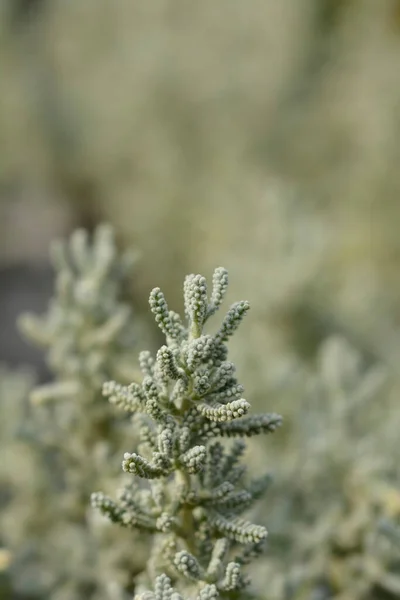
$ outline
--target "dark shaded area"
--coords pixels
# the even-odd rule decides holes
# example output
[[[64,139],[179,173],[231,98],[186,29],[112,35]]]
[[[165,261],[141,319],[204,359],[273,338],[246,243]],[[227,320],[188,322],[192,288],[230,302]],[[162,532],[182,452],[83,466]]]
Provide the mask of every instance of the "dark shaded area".
[[[33,366],[37,371],[40,382],[49,378],[42,351],[30,345],[23,339],[18,330],[16,322],[19,315],[26,311],[42,314],[45,310],[52,292],[53,276],[50,265],[37,266],[26,264],[18,264],[20,265],[4,266],[0,268],[0,361],[11,367],[16,367],[23,364]]]
[[[9,16],[12,25],[18,27],[25,24],[26,22],[38,17],[45,8],[48,0],[9,0],[8,4]]]

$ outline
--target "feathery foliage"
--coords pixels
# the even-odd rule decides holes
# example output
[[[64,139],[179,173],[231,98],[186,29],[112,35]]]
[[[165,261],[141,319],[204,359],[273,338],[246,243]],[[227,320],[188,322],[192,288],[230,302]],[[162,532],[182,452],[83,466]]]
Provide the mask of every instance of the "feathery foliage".
[[[250,308],[247,302],[237,302],[231,306],[215,334],[205,333],[206,322],[220,307],[227,289],[228,275],[225,269],[219,268],[214,271],[212,295],[209,301],[206,280],[202,275],[187,275],[184,284],[185,321],[169,308],[161,290],[155,287],[150,294],[149,303],[157,324],[165,336],[166,342],[153,358],[147,351],[139,356],[143,374],[142,382],[124,386],[112,381],[104,384],[103,393],[115,405],[132,414],[140,439],[138,448],[123,455],[122,469],[136,478],[125,486],[115,500],[101,492],[92,493],[92,504],[115,523],[147,532],[154,538],[145,573],[137,580],[136,591],[143,598],[154,599],[194,597],[200,600],[243,597],[250,581],[244,571],[245,564],[260,553],[267,534],[265,527],[248,521],[243,515],[262,494],[270,481],[266,477],[250,482],[246,481],[246,468],[239,462],[246,447],[240,438],[230,445],[223,442],[224,438],[235,437],[239,438],[272,432],[281,424],[281,418],[276,414],[249,415],[250,404],[243,398],[243,386],[237,381],[235,364],[229,362],[226,343],[234,333]],[[154,592],[146,591],[154,580]]]
[[[315,598],[326,600],[397,600],[400,596],[400,560],[394,544],[389,542],[381,532],[381,521],[386,524],[387,537],[395,539],[397,525],[400,521],[400,488],[398,474],[399,454],[398,449],[399,414],[396,408],[398,401],[397,394],[391,399],[393,388],[389,371],[373,361],[363,358],[361,353],[344,339],[336,336],[327,340],[320,349],[316,370],[312,373],[305,371],[294,378],[298,404],[286,407],[288,427],[292,426],[284,452],[277,452],[281,462],[272,492],[270,522],[270,544],[264,572],[259,574],[260,580],[269,579],[270,589],[266,600],[301,600]],[[289,394],[292,403],[292,389]]]
[[[53,376],[52,381],[33,390],[31,394],[30,419],[24,425],[18,453],[13,458],[14,470],[24,472],[24,465],[34,461],[34,471],[22,481],[16,481],[15,498],[22,502],[11,502],[5,515],[8,523],[20,523],[8,528],[6,542],[14,557],[13,574],[14,593],[33,598],[63,600],[67,598],[87,598],[98,600],[128,598],[132,576],[142,568],[139,553],[136,563],[130,560],[130,546],[125,545],[129,536],[122,536],[118,551],[109,552],[114,530],[95,520],[88,509],[92,487],[115,487],[117,479],[115,475],[118,457],[131,435],[129,419],[125,414],[119,420],[102,394],[102,384],[106,378],[117,377],[125,383],[136,375],[134,355],[137,329],[130,306],[127,302],[126,283],[133,256],[129,253],[120,254],[117,249],[112,229],[104,224],[96,229],[91,240],[85,230],[74,231],[68,243],[56,242],[51,250],[55,273],[55,293],[44,316],[23,315],[20,320],[21,329],[32,341],[46,350],[47,364]],[[27,454],[32,459],[28,463],[21,458]],[[135,543],[142,544],[139,536]]]

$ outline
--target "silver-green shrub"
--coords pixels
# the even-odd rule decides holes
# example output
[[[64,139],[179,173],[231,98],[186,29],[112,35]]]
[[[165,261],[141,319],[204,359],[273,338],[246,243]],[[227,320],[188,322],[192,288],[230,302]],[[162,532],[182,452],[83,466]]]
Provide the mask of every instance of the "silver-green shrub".
[[[400,422],[397,391],[390,372],[371,359],[367,359],[343,338],[332,337],[321,346],[315,371],[299,370],[293,377],[293,385],[288,392],[288,401],[281,406],[289,432],[284,447],[277,448],[272,461],[279,459],[279,468],[271,491],[270,514],[270,545],[263,573],[255,573],[257,580],[271,582],[265,600],[397,600],[400,596],[400,561],[395,549],[381,533],[381,522],[390,523],[390,530],[395,537],[396,523],[400,525],[400,493],[398,437]],[[296,403],[292,402],[296,392]]]
[[[101,393],[103,381],[113,377],[127,383],[137,374],[134,352],[137,333],[136,322],[128,301],[127,290],[128,274],[132,264],[132,254],[120,254],[117,250],[112,230],[106,225],[96,228],[92,240],[86,231],[80,230],[73,233],[68,243],[58,242],[54,244],[51,255],[55,271],[55,293],[44,316],[25,315],[20,318],[20,326],[25,335],[46,351],[47,364],[53,376],[53,381],[32,390],[29,420],[22,421],[23,449],[12,457],[10,465],[15,471],[13,497],[4,514],[6,546],[11,552],[14,593],[36,598],[50,598],[58,600],[128,598],[132,577],[142,567],[139,553],[134,562],[131,558],[130,536],[121,536],[119,547],[110,551],[115,530],[88,512],[91,490],[100,486],[113,489],[117,483],[118,456],[132,437],[129,420],[124,414],[118,419]],[[139,535],[135,542],[138,547],[142,543]],[[20,458],[28,454],[29,462]]]
[[[246,466],[240,461],[246,448],[243,438],[274,431],[282,422],[278,414],[248,414],[251,406],[243,397],[243,387],[237,380],[235,365],[228,360],[227,343],[242,321],[250,307],[247,301],[236,302],[230,307],[215,333],[207,333],[204,328],[208,320],[220,308],[227,289],[229,275],[223,267],[214,271],[212,290],[209,298],[206,279],[200,275],[187,275],[184,284],[185,319],[169,308],[159,287],[152,290],[149,301],[156,322],[165,336],[165,343],[153,357],[148,351],[141,352],[139,359],[143,377],[141,383],[134,382],[127,386],[111,381],[104,384],[103,392],[110,402],[133,416],[133,421],[139,434],[139,445],[123,455],[122,470],[136,477],[120,490],[117,500],[102,492],[92,493],[92,505],[124,528],[141,530],[151,535],[152,543],[145,570],[136,582],[135,590],[137,597],[156,600],[189,597],[205,600],[217,598],[245,598],[248,594],[249,579],[244,566],[261,553],[267,534],[265,527],[248,521],[243,515],[264,492],[270,481],[269,475],[248,481]],[[231,444],[223,443],[229,438],[235,438]],[[149,591],[154,581],[154,591]]]

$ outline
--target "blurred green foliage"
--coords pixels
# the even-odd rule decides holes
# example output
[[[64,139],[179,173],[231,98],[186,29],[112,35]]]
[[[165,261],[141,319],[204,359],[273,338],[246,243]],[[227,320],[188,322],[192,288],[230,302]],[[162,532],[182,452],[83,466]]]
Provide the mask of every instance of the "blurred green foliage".
[[[10,600],[16,595],[27,600],[83,598],[124,600],[129,598],[134,573],[141,570],[142,553],[132,558],[132,534],[120,536],[118,548],[111,549],[114,531],[89,512],[89,496],[99,485],[111,490],[118,484],[119,456],[134,439],[129,418],[115,418],[101,391],[104,381],[114,376],[129,384],[138,373],[134,353],[137,336],[146,339],[144,328],[137,325],[130,305],[125,301],[127,283],[134,257],[131,253],[118,253],[110,226],[98,226],[91,239],[85,230],[76,230],[68,243],[53,242],[52,259],[55,272],[55,290],[45,315],[25,314],[21,316],[20,326],[26,337],[46,351],[46,360],[53,380],[32,390],[29,403],[24,402],[29,388],[22,373],[0,379],[0,397],[1,421],[5,434],[2,438],[3,461],[0,472],[0,482],[5,496],[0,517],[1,542],[8,557]],[[142,548],[143,541],[137,535],[134,542],[137,549]]]
[[[3,1],[0,15],[2,91],[0,95],[0,143],[4,150],[0,167],[0,201],[15,200],[28,189],[26,203],[41,203],[40,196],[71,207],[79,220],[97,221],[100,216],[116,224],[121,236],[144,252],[135,290],[144,292],[157,282],[179,301],[179,283],[189,270],[211,271],[216,259],[232,271],[236,292],[244,286],[260,298],[260,318],[270,317],[270,293],[275,296],[274,306],[282,315],[279,330],[296,317],[299,304],[311,315],[317,313],[337,330],[343,327],[372,350],[393,355],[394,331],[398,331],[400,283],[397,265],[400,254],[397,224],[400,214],[398,160],[399,156],[400,38],[398,0],[373,1],[333,0],[230,1],[193,3],[159,0],[150,3],[98,1]],[[301,252],[304,259],[282,284],[280,270],[287,270],[288,255]],[[267,197],[278,187],[279,202],[288,205],[282,222]],[[281,247],[276,239],[275,229],[284,226],[287,246]],[[264,266],[275,256],[274,284]]]

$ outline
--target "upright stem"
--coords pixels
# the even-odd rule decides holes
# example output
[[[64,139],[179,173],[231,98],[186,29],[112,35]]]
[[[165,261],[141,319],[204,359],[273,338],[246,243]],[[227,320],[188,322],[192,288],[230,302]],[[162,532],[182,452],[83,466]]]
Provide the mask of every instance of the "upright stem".
[[[185,504],[181,510],[181,525],[182,533],[188,548],[191,552],[195,552],[195,547],[193,543],[195,530],[194,525],[193,512],[192,507]],[[183,492],[187,494],[191,489],[191,482],[190,475],[186,471],[179,469],[176,473],[176,483],[180,493]]]

